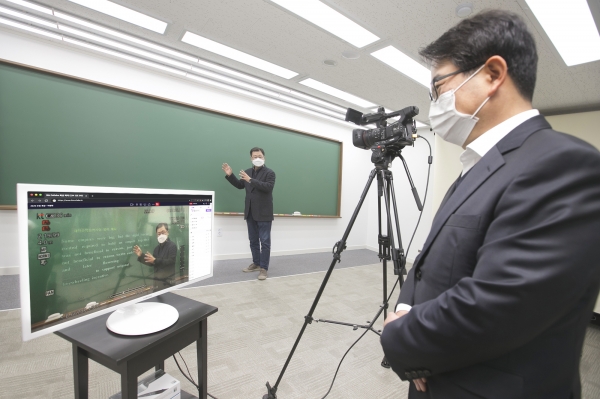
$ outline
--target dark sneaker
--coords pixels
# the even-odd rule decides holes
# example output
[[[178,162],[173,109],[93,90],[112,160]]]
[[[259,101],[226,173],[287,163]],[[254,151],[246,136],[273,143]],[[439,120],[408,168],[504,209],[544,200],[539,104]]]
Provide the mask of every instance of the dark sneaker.
[[[261,269],[260,266],[256,265],[253,262],[252,264],[242,270],[244,272],[252,272],[259,271]]]
[[[258,280],[266,280],[267,278],[267,269],[261,268],[260,269],[260,274],[259,272]]]

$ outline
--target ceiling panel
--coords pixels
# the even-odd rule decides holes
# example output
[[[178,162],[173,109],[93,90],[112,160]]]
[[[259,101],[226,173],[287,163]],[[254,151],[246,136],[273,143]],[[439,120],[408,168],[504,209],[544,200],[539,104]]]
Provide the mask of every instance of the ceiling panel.
[[[120,4],[169,23],[164,35],[159,34],[64,0],[39,0],[40,3],[142,38],[183,51],[345,106],[353,105],[298,84],[299,79],[310,77],[390,109],[399,109],[409,105],[417,105],[422,111],[417,119],[426,122],[429,106],[428,89],[372,57],[369,53],[390,44],[418,60],[418,50],[432,41],[461,20],[454,11],[461,1],[419,0],[322,0],[327,4],[379,36],[381,40],[362,49],[357,48],[267,0],[112,0]],[[498,8],[513,11],[524,17],[535,37],[540,58],[534,106],[547,113],[575,112],[600,108],[600,61],[570,67],[566,66],[527,7],[523,0],[469,0],[476,12],[489,8]],[[180,41],[186,29],[190,31],[299,73],[299,77],[287,80],[197,48]],[[355,60],[344,59],[341,53],[352,49],[361,56]],[[337,65],[332,67],[322,64],[325,59],[336,61]],[[14,4],[0,0],[4,4],[14,8]]]

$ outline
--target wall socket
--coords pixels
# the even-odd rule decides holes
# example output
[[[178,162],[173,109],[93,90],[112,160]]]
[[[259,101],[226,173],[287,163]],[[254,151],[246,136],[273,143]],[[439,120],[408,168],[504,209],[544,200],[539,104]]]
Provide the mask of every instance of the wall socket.
[[[218,228],[217,233],[217,237],[222,237],[222,232],[221,228]]]

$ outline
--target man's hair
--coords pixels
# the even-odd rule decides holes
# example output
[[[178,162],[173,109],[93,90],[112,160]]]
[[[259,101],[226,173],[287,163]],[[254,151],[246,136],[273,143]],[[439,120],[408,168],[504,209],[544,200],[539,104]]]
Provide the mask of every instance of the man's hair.
[[[508,74],[514,82],[520,94],[527,100],[532,101],[535,85],[538,59],[535,42],[522,19],[515,13],[499,10],[491,10],[481,12],[470,18],[463,20],[445,33],[435,41],[418,52],[426,61],[435,66],[448,61],[467,73],[475,70],[485,63],[489,58],[495,55],[501,56],[506,62],[508,66]]]
[[[169,231],[168,224],[166,223],[160,223],[156,226],[156,230],[154,231],[158,231],[158,229],[162,228],[160,227],[165,227],[166,230]]]
[[[258,147],[255,147],[250,150],[250,153],[251,157],[253,152],[257,152],[260,151],[263,155],[264,157],[265,153],[263,149]]]

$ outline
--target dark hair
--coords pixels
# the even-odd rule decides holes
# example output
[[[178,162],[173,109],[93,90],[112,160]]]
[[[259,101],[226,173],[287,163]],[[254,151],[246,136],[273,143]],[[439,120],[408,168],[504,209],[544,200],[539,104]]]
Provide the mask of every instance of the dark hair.
[[[520,94],[527,100],[532,101],[535,85],[538,59],[535,42],[523,20],[515,13],[499,10],[490,10],[481,12],[470,18],[463,20],[445,33],[435,41],[418,52],[426,61],[435,66],[448,61],[467,73],[479,68],[491,57],[495,55],[501,56],[506,62],[508,66],[508,73],[514,82]]]
[[[253,152],[257,152],[260,151],[263,155],[264,157],[265,153],[263,149],[258,147],[255,147],[250,150],[250,153],[251,157]]]
[[[166,230],[169,231],[168,224],[166,223],[160,223],[156,226],[156,230],[154,231],[158,231],[159,228],[164,227],[165,227]]]

